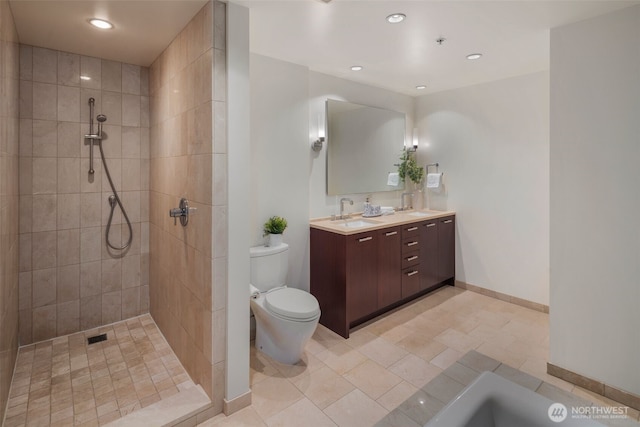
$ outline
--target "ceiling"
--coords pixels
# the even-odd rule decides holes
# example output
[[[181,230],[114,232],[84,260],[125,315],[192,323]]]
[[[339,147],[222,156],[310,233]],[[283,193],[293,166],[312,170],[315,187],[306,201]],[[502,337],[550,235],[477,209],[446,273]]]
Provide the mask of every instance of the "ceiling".
[[[208,0],[143,0],[139,1],[119,0],[69,0],[65,1],[51,0],[10,0],[10,4],[21,43],[145,66],[150,65]],[[94,17],[105,19],[115,25],[113,30],[99,30],[88,24],[88,20]]]
[[[549,69],[549,29],[640,3],[640,1],[590,0],[515,1],[455,0],[336,0],[326,3],[321,0],[236,0],[251,10],[251,50],[256,53],[307,66],[312,70],[410,95],[419,95]],[[69,0],[9,0],[21,43],[61,50],[146,66],[150,65],[207,0],[145,0],[135,1],[113,0]],[[93,16],[107,19],[116,26],[113,30],[96,30],[86,23]],[[397,11],[406,14],[408,19],[399,24],[388,24],[384,17]],[[466,54],[481,52],[484,57],[475,61],[466,60]],[[358,72],[349,71],[351,65],[362,65],[364,69]],[[441,46],[435,42],[440,36],[446,39]],[[427,85],[426,90],[416,90],[415,85]]]
[[[406,1],[334,0],[328,4],[321,1],[280,1],[248,0],[239,2],[251,8],[251,50],[256,53],[307,66],[312,70],[388,89],[410,95],[420,95],[549,69],[549,29],[640,3],[628,1],[557,0],[553,1],[492,1],[420,0]],[[398,24],[388,24],[385,17],[398,12],[406,14],[406,20]],[[483,53],[483,58],[473,61],[467,60],[466,56],[472,53]],[[362,65],[364,69],[355,73],[349,69],[353,65]],[[441,46],[435,42],[440,36],[446,39]],[[416,90],[416,85],[427,85],[425,90]]]

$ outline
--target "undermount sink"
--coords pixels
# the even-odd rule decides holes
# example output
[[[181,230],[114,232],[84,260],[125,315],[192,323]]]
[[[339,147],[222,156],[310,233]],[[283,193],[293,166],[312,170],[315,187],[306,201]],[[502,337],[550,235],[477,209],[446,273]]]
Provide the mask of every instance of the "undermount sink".
[[[343,227],[350,228],[358,228],[371,226],[376,225],[379,223],[365,220],[355,220],[353,221],[348,221],[344,223],[338,224],[339,225]]]
[[[409,216],[422,217],[426,217],[436,215],[437,213],[428,212],[416,211],[414,212],[408,213]]]

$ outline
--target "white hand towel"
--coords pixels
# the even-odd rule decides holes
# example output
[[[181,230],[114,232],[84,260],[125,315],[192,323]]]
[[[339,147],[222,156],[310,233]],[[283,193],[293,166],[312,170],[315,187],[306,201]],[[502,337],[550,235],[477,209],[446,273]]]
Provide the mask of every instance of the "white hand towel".
[[[382,215],[389,215],[394,214],[395,211],[393,207],[381,206],[381,209]]]
[[[390,173],[389,172],[387,185],[390,186],[399,186],[400,180],[399,173],[395,172],[397,173]]]
[[[442,173],[429,173],[428,175],[427,173],[427,178],[426,187],[430,189],[438,189],[441,187],[442,183]]]

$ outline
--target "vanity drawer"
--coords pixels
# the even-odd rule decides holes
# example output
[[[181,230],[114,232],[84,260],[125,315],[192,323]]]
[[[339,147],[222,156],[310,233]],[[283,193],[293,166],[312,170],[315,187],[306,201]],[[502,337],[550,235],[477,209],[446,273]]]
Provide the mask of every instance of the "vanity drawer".
[[[419,266],[414,266],[403,270],[402,273],[401,292],[401,296],[403,299],[413,295],[420,291],[420,273]]]
[[[402,257],[402,268],[403,270],[408,268],[412,266],[418,265],[420,262],[420,252],[418,249],[417,251],[409,252],[403,254]]]
[[[412,224],[407,224],[403,226],[402,227],[402,236],[403,240],[408,238],[411,237],[417,237],[419,234],[419,226],[416,222]]]
[[[418,235],[416,235],[416,236],[403,239],[402,244],[402,252],[404,258],[404,255],[410,252],[417,251],[420,249],[420,240]]]

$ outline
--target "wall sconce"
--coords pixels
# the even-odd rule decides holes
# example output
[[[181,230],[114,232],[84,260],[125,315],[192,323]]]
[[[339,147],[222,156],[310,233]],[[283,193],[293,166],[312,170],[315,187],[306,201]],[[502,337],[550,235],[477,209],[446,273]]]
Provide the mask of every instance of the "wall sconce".
[[[322,150],[323,144],[325,140],[325,127],[321,115],[318,115],[318,139],[312,143],[312,149],[314,152],[318,152]]]
[[[407,148],[407,151],[412,152],[416,152],[418,148],[419,143],[418,130],[419,129],[415,128],[413,130],[413,141],[412,146]]]

